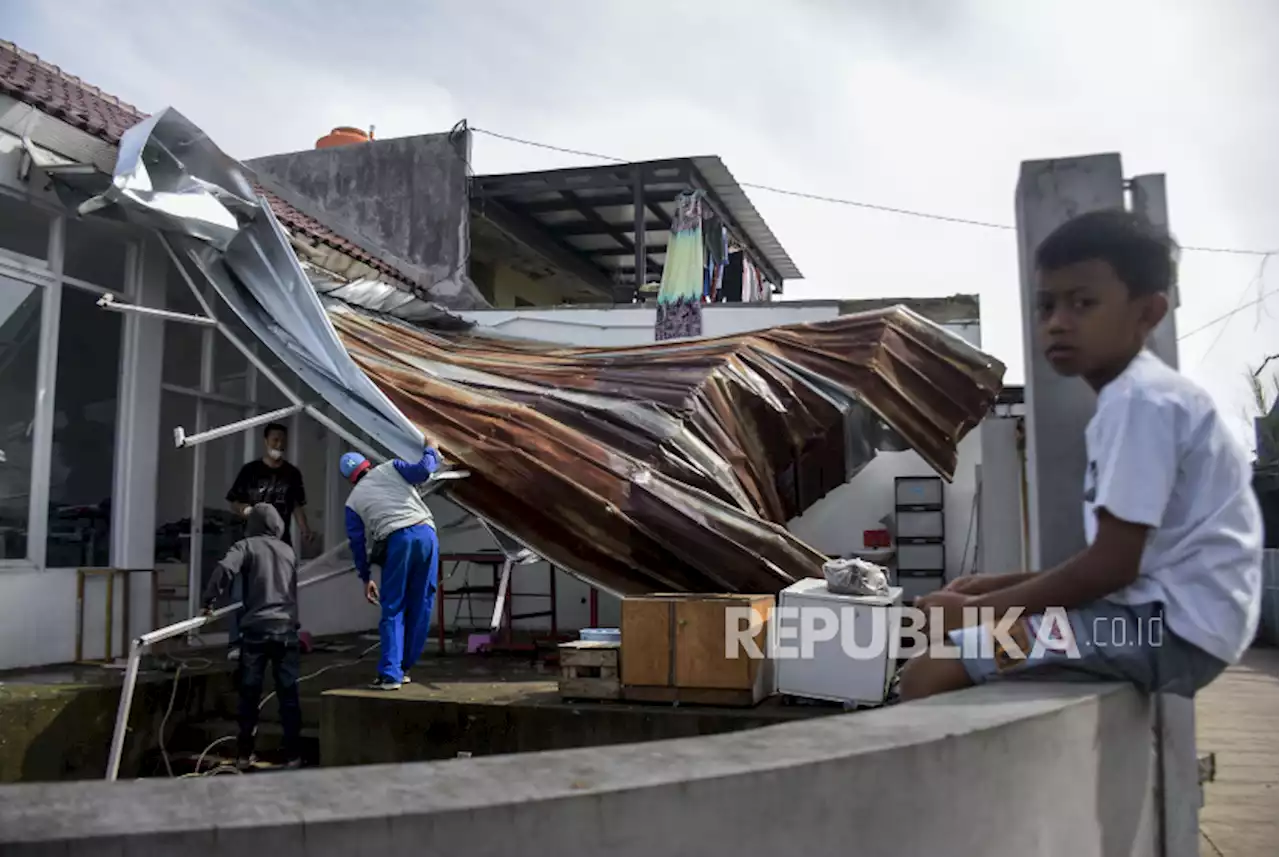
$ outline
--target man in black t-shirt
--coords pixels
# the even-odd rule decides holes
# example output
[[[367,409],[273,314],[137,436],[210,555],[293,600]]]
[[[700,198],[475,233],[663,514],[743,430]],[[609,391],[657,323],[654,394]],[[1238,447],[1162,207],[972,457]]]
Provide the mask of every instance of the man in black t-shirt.
[[[267,503],[275,507],[285,524],[285,531],[282,537],[286,544],[292,545],[289,521],[295,519],[304,544],[311,538],[311,532],[305,516],[306,497],[302,476],[299,470],[283,458],[288,438],[287,428],[277,423],[269,423],[264,430],[264,456],[249,462],[242,467],[226,497],[233,511],[245,517],[256,503]]]
[[[291,519],[296,520],[302,546],[311,541],[312,534],[305,515],[306,496],[302,476],[299,470],[284,458],[288,437],[287,427],[278,423],[268,423],[264,430],[264,453],[261,458],[248,462],[242,467],[226,497],[233,512],[247,518],[256,503],[267,503],[276,509],[285,525],[281,540],[292,546],[289,524]],[[232,619],[229,656],[234,659],[239,656],[239,616]],[[233,599],[240,595],[233,587]]]

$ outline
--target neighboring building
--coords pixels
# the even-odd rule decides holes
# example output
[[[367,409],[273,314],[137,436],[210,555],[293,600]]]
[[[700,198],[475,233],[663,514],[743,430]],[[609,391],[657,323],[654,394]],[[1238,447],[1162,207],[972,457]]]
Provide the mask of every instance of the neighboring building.
[[[702,189],[727,233],[730,253],[739,252],[761,273],[769,288],[760,301],[782,292],[784,280],[801,274],[719,157],[699,157],[503,175],[471,176],[469,131],[463,123],[448,133],[330,146],[323,137],[314,150],[258,158],[248,162],[264,186],[348,234],[360,234],[403,269],[411,270],[433,298],[451,309],[506,308],[606,302],[623,304],[654,295],[660,282],[676,196],[686,189]]]
[[[238,531],[223,497],[240,464],[259,453],[259,432],[250,430],[187,449],[174,449],[173,427],[203,430],[284,407],[288,401],[211,328],[98,308],[103,297],[190,314],[201,311],[177,268],[148,230],[103,218],[80,218],[60,192],[88,173],[110,174],[121,134],[144,116],[140,111],[6,43],[0,43],[0,403],[0,668],[71,661],[77,632],[77,567],[158,570],[159,600],[138,580],[132,588],[127,629],[121,590],[114,599],[115,654],[121,654],[124,638],[189,610],[188,567],[200,581]],[[355,283],[323,286],[325,294],[410,319],[425,317],[431,301],[449,306],[483,327],[557,343],[652,343],[653,307],[598,305],[603,301],[629,301],[660,279],[669,202],[687,185],[706,190],[732,237],[777,291],[799,273],[717,158],[697,158],[510,176],[468,177],[466,130],[449,134],[380,141],[255,160],[261,190],[302,261]],[[828,553],[847,553],[891,508],[892,477],[931,473],[915,452],[885,453],[791,524],[796,533]],[[310,521],[325,540],[307,555],[341,542],[344,487],[332,465],[346,442],[316,422],[293,416],[289,454],[306,478]],[[704,313],[709,336],[816,320],[898,301],[713,304]],[[984,447],[976,431],[962,443],[956,481],[946,492],[948,573],[973,567],[977,469]],[[371,628],[377,615],[341,580],[303,591],[301,609],[312,632],[332,633]],[[515,601],[545,599],[554,574],[561,630],[588,622],[586,585],[544,567],[521,569]],[[976,298],[904,301],[974,344],[980,344]],[[105,588],[99,578],[83,594],[85,657],[103,655]],[[488,547],[457,526],[458,514],[442,507],[438,520],[453,552]],[[449,601],[444,615],[450,624],[486,617],[485,605]],[[302,383],[261,348],[273,371],[303,392]],[[616,621],[617,605],[601,601],[598,621]],[[465,570],[445,583],[456,587],[468,574]]]

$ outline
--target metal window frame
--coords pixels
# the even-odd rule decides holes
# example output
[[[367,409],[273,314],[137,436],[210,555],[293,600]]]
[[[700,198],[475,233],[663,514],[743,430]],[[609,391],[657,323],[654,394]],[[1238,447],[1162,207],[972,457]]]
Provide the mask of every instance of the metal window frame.
[[[0,251],[0,277],[33,287],[40,292],[40,331],[37,336],[37,357],[36,400],[32,426],[33,458],[27,482],[28,496],[27,551],[24,557],[0,558],[0,572],[12,571],[25,572],[40,570],[42,566],[32,557],[33,543],[31,529],[32,501],[35,479],[35,443],[40,426],[37,422],[41,398],[40,357],[44,352],[43,339],[45,328],[44,319],[49,288],[56,282],[48,270],[33,271],[26,268],[13,268]]]
[[[32,457],[29,485],[26,558],[0,559],[0,571],[47,571],[48,520],[54,425],[57,401],[56,378],[64,286],[103,296],[127,295],[136,288],[135,279],[139,241],[127,228],[110,226],[118,231],[125,246],[125,265],[123,289],[113,289],[64,275],[67,212],[50,203],[0,187],[0,192],[33,208],[50,214],[46,259],[42,260],[0,247],[0,276],[42,289],[40,325],[36,367],[36,402],[32,430]],[[117,376],[117,390],[122,390],[126,368],[122,360]],[[122,406],[117,392],[117,407]]]

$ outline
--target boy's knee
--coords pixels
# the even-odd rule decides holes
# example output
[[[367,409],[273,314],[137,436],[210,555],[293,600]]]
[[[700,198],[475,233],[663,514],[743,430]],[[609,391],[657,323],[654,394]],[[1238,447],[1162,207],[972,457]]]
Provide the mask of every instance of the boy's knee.
[[[900,696],[903,701],[908,701],[965,688],[973,684],[959,658],[934,658],[928,652],[906,662],[900,680]]]

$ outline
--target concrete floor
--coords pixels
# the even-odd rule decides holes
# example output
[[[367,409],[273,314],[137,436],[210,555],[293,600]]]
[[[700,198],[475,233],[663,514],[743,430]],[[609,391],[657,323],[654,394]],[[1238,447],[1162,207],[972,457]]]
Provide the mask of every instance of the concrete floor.
[[[1197,696],[1197,752],[1216,754],[1216,781],[1205,784],[1205,802],[1200,814],[1201,857],[1251,857],[1277,854],[1278,818],[1278,730],[1280,726],[1278,711],[1277,649],[1258,648],[1250,650],[1240,664],[1231,668]]]

